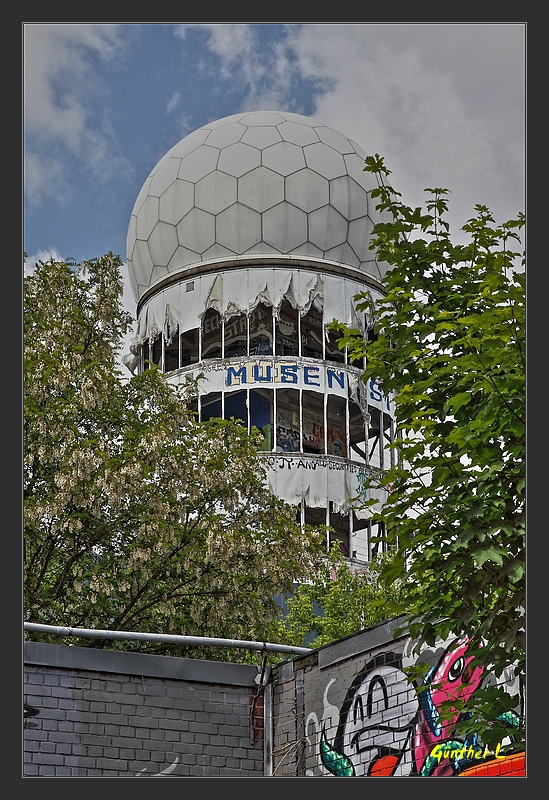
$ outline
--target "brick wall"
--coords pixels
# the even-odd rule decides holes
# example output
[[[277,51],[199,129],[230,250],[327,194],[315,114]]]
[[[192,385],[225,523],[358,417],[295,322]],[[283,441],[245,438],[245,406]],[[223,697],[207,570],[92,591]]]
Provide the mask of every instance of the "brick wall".
[[[214,776],[237,777],[458,776],[524,776],[526,754],[507,751],[524,717],[522,681],[509,669],[501,678],[507,691],[518,699],[514,710],[505,718],[508,733],[493,752],[474,738],[458,737],[439,725],[436,710],[441,699],[464,696],[492,677],[471,667],[466,641],[441,643],[416,655],[408,636],[397,636],[398,620],[391,620],[266,670],[264,685],[259,687],[259,668],[253,666],[25,642],[25,776]],[[432,672],[421,679],[429,688],[419,697],[404,672],[419,660]],[[437,695],[439,682],[444,687],[444,697]]]
[[[276,777],[366,776],[424,777],[478,775],[491,776],[517,776],[525,774],[525,753],[507,754],[524,714],[521,682],[510,669],[501,679],[509,693],[519,698],[514,712],[508,715],[507,734],[495,751],[488,750],[475,738],[458,737],[441,724],[436,711],[439,700],[459,696],[493,678],[485,673],[468,667],[467,643],[463,641],[457,649],[449,649],[453,639],[415,655],[412,641],[406,636],[396,636],[399,620],[391,620],[272,668],[273,724],[272,774]],[[419,661],[426,664],[424,675],[432,668],[430,689],[420,699],[403,671]],[[443,699],[434,686],[439,681],[444,688]]]
[[[24,724],[24,776],[31,776],[223,776],[263,776],[263,705],[256,701],[251,715],[258,671],[254,666],[212,662],[25,642],[24,699],[28,710]]]

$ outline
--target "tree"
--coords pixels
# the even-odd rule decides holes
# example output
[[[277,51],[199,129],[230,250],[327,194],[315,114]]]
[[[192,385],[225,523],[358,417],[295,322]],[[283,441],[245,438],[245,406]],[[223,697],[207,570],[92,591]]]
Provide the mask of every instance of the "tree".
[[[193,384],[179,391],[168,383],[155,367],[124,381],[116,366],[116,351],[131,319],[121,308],[120,259],[111,253],[79,265],[42,261],[24,282],[24,604],[26,621],[76,627],[168,633],[261,641],[279,609],[272,597],[289,589],[295,577],[311,578],[326,540],[314,529],[299,530],[294,509],[276,498],[269,489],[257,454],[256,439],[235,421],[213,420],[200,424],[188,407]],[[242,652],[209,649],[192,654],[221,660],[242,657]],[[77,642],[83,646],[128,648],[128,644],[94,639]],[[181,655],[191,651],[143,643],[139,649]]]
[[[393,446],[399,454],[396,466],[369,482],[388,491],[387,502],[373,516],[384,523],[396,557],[383,572],[384,581],[401,580],[408,629],[420,646],[456,634],[468,635],[476,644],[475,657],[498,677],[511,665],[521,674],[525,666],[525,291],[524,252],[520,250],[524,214],[497,226],[488,208],[477,204],[474,216],[463,227],[468,243],[453,244],[445,217],[447,189],[430,189],[425,212],[407,207],[387,181],[390,172],[378,155],[366,158],[365,169],[378,177],[378,188],[373,191],[386,221],[375,225],[372,245],[379,259],[390,265],[385,280],[386,296],[373,306],[367,294],[360,295],[360,308],[376,316],[376,335],[366,339],[356,330],[335,322],[332,327],[341,333],[340,346],[348,346],[351,359],[367,358],[367,375],[376,375],[385,392],[394,396],[399,433]],[[475,711],[479,721],[495,718],[508,701],[500,693],[496,699],[488,692]]]
[[[342,557],[339,544],[335,543],[327,556],[323,568],[311,582],[299,584],[287,601],[286,614],[275,624],[273,636],[280,640],[296,646],[320,647],[389,619],[399,607],[400,591],[398,580],[389,587],[380,580],[381,569],[393,558],[391,553],[382,553],[375,557],[365,566],[357,570],[351,569],[346,559]]]

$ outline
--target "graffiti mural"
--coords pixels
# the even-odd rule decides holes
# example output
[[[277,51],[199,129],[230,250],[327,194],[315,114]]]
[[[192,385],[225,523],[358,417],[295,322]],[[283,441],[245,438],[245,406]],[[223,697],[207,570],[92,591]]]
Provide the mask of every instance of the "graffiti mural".
[[[32,706],[25,702],[24,705],[24,728],[35,728],[39,726],[35,722],[31,721],[32,718],[40,714],[40,710]]]
[[[409,774],[412,765],[411,756],[411,746],[417,720],[417,701],[416,694],[401,668],[400,655],[388,653],[368,661],[352,681],[340,710],[334,739],[329,741],[326,731],[326,724],[322,725],[319,746],[320,762],[329,773],[338,776],[352,776],[371,775],[380,776]]]
[[[328,692],[337,680],[331,679],[324,693],[324,708],[320,720],[314,711],[307,717],[306,730],[309,746],[315,741],[318,770],[308,770],[308,774],[328,774],[338,777],[371,776],[416,776],[420,777],[463,776],[525,775],[525,753],[505,754],[505,746],[514,742],[517,731],[523,724],[521,682],[514,681],[512,694],[519,688],[520,708],[506,713],[499,718],[508,726],[509,734],[493,751],[484,746],[475,733],[459,736],[452,733],[453,725],[467,718],[458,712],[442,722],[441,703],[453,699],[467,701],[479,689],[493,681],[481,666],[476,666],[466,638],[456,638],[433,652],[422,653],[421,660],[429,664],[419,691],[419,684],[408,681],[404,669],[411,662],[397,653],[389,652],[368,660],[352,680],[339,709],[328,701]]]

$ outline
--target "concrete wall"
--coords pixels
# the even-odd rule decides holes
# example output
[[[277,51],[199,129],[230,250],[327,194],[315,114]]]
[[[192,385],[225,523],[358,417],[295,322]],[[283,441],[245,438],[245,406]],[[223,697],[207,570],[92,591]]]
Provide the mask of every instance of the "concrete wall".
[[[519,776],[525,774],[525,753],[508,753],[524,720],[522,682],[509,671],[501,677],[507,691],[517,697],[515,709],[506,716],[506,735],[495,750],[489,750],[475,737],[450,735],[436,714],[442,700],[452,698],[464,699],[492,676],[472,666],[467,642],[445,642],[416,656],[409,637],[397,634],[398,620],[391,620],[266,670],[261,683],[259,667],[253,666],[25,642],[25,671],[24,776],[165,776],[280,777],[425,776]],[[422,681],[428,688],[418,695],[404,673],[419,660],[427,665]]]
[[[252,700],[257,693],[257,668],[253,666],[25,642],[24,647],[25,706],[33,716],[24,715],[24,776],[221,776],[260,776],[264,774],[263,719],[262,695],[254,707],[254,725],[251,720]]]

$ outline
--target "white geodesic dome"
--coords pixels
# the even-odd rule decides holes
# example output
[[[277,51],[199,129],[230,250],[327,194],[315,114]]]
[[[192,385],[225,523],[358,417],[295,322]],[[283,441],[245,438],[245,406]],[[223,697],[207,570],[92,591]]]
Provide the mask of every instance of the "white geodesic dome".
[[[237,114],[209,123],[184,138],[166,153],[146,179],[134,205],[127,234],[127,256],[130,278],[136,301],[154,284],[167,276],[203,262],[252,255],[296,255],[329,260],[354,267],[381,281],[383,270],[369,246],[371,230],[379,215],[368,192],[376,186],[374,178],[364,171],[365,152],[343,134],[314,119],[294,113],[260,111]]]

